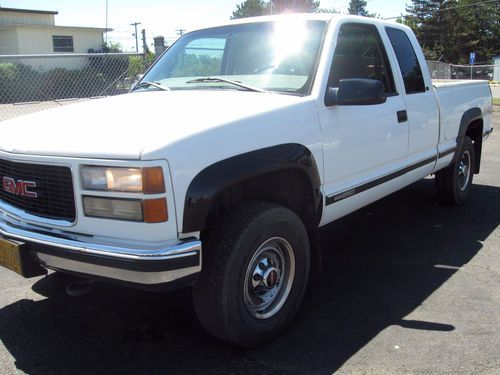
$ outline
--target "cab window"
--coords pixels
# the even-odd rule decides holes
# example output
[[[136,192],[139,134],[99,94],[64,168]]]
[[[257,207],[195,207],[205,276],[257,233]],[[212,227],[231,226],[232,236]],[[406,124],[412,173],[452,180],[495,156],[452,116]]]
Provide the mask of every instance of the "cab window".
[[[340,80],[352,78],[373,79],[382,82],[386,94],[395,94],[396,92],[392,74],[385,49],[377,30],[374,25],[348,23],[341,26],[338,37],[329,77],[329,87],[338,87]]]

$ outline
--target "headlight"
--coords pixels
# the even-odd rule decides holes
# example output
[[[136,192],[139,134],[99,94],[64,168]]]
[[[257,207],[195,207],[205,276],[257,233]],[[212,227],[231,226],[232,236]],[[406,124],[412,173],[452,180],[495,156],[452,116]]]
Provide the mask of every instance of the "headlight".
[[[93,166],[83,166],[81,169],[81,181],[83,189],[88,190],[118,191],[125,192],[142,192],[145,194],[160,194],[165,192],[165,187],[162,167],[133,168],[105,167]]]

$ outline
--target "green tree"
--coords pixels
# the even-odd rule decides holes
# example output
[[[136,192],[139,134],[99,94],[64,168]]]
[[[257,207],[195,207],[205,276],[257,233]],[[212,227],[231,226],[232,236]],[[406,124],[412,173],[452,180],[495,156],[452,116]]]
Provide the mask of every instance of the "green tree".
[[[334,8],[333,7],[331,8],[318,8],[316,11],[316,13],[325,13],[336,14],[340,14],[340,12]]]
[[[464,63],[468,63],[470,52],[476,52],[476,62],[483,63],[490,63],[493,57],[500,53],[500,7],[498,3],[485,3],[478,5],[476,0],[458,0],[457,5],[463,7],[457,9],[453,27],[454,35],[452,40],[453,62]]]
[[[448,7],[450,3],[455,2],[455,0],[412,0],[412,3],[406,9],[410,16],[406,18],[405,23],[412,28],[416,35],[427,59],[434,60],[443,59],[445,50],[445,45],[454,31],[449,29],[451,25],[449,17],[452,15],[452,11],[447,12],[443,10]]]
[[[267,7],[272,6],[272,14],[287,13],[310,13],[315,12],[319,9],[320,1],[310,0],[272,0],[268,3]]]
[[[288,13],[304,13],[317,12],[320,5],[320,1],[312,0],[270,0],[266,2],[262,0],[246,0],[246,1],[236,6],[236,9],[231,17],[231,19],[250,17],[273,14]]]
[[[106,53],[119,53],[123,52],[121,44],[118,42],[108,42],[107,46],[105,43],[103,46],[103,51]]]
[[[369,15],[366,9],[367,1],[363,0],[350,0],[349,6],[348,9],[348,13],[351,15],[365,16],[369,16]]]
[[[500,16],[500,8],[497,2],[485,3],[479,3],[475,0],[413,0],[407,8],[408,15],[403,22],[413,29],[424,51],[426,58],[430,60],[439,60],[452,63],[468,63],[470,52],[476,52],[476,61],[489,62],[500,51],[500,26],[499,22]]]
[[[242,3],[236,6],[236,10],[232,13],[231,19],[245,18],[248,17],[260,16],[264,14],[266,9],[266,5],[263,0],[247,0]]]

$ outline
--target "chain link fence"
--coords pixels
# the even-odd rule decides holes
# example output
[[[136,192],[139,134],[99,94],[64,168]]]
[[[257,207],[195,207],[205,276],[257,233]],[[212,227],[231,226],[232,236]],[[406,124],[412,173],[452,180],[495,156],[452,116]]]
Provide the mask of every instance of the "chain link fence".
[[[434,61],[426,61],[430,72],[433,79],[468,79],[489,80],[493,80],[494,70],[494,65],[457,65]]]
[[[152,59],[147,56],[140,54],[108,53],[109,54],[57,54],[35,55],[0,55],[0,121],[37,111],[92,98],[127,93],[132,85],[151,63]]]
[[[108,53],[106,54],[56,54],[34,55],[0,55],[0,121],[19,116],[25,114],[97,97],[122,94],[128,92],[133,84],[152,62],[152,58],[142,54]],[[433,61],[427,61],[428,67],[433,79],[478,79],[493,80],[494,65],[456,65]],[[198,64],[203,64],[208,70],[220,56],[217,48],[211,49],[205,49],[193,48],[186,58],[196,58]]]

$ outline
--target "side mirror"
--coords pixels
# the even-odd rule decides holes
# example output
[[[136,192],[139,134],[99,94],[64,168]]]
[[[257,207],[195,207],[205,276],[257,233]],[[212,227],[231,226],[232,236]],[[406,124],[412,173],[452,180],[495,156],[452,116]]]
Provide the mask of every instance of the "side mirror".
[[[341,79],[338,87],[328,87],[325,99],[325,106],[342,105],[367,105],[380,104],[386,102],[386,97],[384,93],[384,86],[380,81],[371,79],[361,79],[355,78],[351,79]]]

